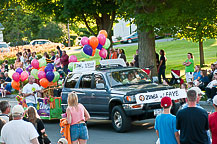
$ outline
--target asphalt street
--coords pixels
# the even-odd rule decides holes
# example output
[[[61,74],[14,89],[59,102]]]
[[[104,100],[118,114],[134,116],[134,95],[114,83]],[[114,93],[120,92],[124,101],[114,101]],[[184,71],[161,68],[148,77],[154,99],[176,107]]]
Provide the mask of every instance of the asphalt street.
[[[154,126],[154,119],[148,119],[150,120],[146,120],[133,122],[132,128],[128,132],[124,133],[118,133],[113,130],[112,126],[111,121],[105,120],[92,120],[88,121],[89,138],[88,143],[89,144],[136,144],[140,143],[147,144],[155,144],[157,137],[155,133]],[[44,121],[46,132],[51,140],[53,144],[57,143],[58,140],[61,136],[60,131],[59,120],[55,120],[51,121]],[[211,104],[206,102],[200,102],[201,106],[203,107],[209,112],[213,111],[213,108]],[[10,101],[10,103],[12,107],[17,104],[17,103],[14,97],[10,98],[4,98],[4,100],[6,100]],[[3,100],[1,97],[0,100]]]

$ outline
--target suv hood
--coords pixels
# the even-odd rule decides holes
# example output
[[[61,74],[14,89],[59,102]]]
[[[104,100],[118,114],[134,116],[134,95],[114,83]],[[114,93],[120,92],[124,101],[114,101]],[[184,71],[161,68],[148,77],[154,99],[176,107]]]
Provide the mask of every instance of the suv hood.
[[[172,89],[175,87],[162,85],[161,84],[151,83],[147,83],[149,84],[145,84],[131,85],[125,86],[115,87],[111,89],[111,93],[117,93],[121,94],[119,93],[126,95],[135,95],[139,93],[143,93],[156,91],[165,90]]]

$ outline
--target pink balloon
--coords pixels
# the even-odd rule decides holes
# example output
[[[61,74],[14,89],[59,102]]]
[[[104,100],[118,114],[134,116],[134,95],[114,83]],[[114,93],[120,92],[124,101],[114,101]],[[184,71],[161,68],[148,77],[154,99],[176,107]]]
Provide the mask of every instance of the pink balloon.
[[[39,79],[46,78],[46,73],[43,71],[39,71],[38,73],[38,77]]]
[[[32,67],[36,69],[40,68],[39,67],[39,63],[37,59],[33,59],[31,63]]]
[[[12,76],[12,77],[14,81],[19,82],[20,78],[20,77],[19,73],[15,72]]]
[[[103,58],[106,58],[108,53],[106,49],[102,48],[99,52],[99,56]]]
[[[21,73],[21,78],[20,76],[21,81],[23,81],[27,80],[27,79],[29,76],[28,72],[24,71]]]
[[[69,59],[69,63],[72,62],[77,62],[77,57],[73,55],[71,55]]]
[[[99,42],[102,46],[105,45],[106,41],[106,38],[104,34],[99,34],[97,37],[99,41]]]
[[[88,37],[84,37],[81,39],[81,43],[83,46],[89,44],[89,40]]]

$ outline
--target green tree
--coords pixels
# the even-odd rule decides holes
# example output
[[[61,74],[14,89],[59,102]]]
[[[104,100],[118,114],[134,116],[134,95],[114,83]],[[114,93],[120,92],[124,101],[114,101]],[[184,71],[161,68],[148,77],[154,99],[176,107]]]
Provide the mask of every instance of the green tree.
[[[187,27],[190,21],[199,21],[199,17],[203,15],[203,18],[216,16],[217,12],[213,13],[211,12],[216,11],[216,0],[211,0],[208,2],[205,0],[181,0],[183,1],[175,0],[166,0],[168,1],[160,0],[134,0],[134,3],[130,0],[122,0],[122,9],[126,11],[126,15],[123,16],[127,19],[133,18],[138,27],[139,43],[138,45],[139,49],[139,63],[140,67],[146,67],[152,65],[156,66],[153,71],[153,75],[157,75],[156,63],[155,50],[155,45],[154,30],[157,29],[161,31],[161,33],[170,33],[174,34],[181,30],[184,32],[182,28]],[[214,23],[210,19],[206,22]],[[201,10],[201,6],[203,6]]]

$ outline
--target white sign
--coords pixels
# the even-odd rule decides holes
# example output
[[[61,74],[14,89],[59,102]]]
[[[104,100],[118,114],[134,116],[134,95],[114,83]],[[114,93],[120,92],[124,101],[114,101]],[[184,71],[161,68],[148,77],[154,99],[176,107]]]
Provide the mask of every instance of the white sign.
[[[84,71],[88,72],[86,71],[91,71],[95,70],[96,62],[94,61],[88,61],[84,62],[74,62],[73,65],[73,72],[86,72]]]
[[[120,65],[124,67],[126,67],[126,64],[123,59],[110,59],[106,60],[101,60],[99,61],[102,66],[113,65]]]
[[[144,93],[140,93],[136,95],[135,94],[136,100],[136,101],[138,104],[149,103],[157,102],[161,102],[161,99],[166,96],[170,97],[173,100],[181,99],[182,98],[186,98],[187,96],[187,94],[185,90],[184,89],[180,89],[179,88],[175,89],[165,90],[153,92]]]

